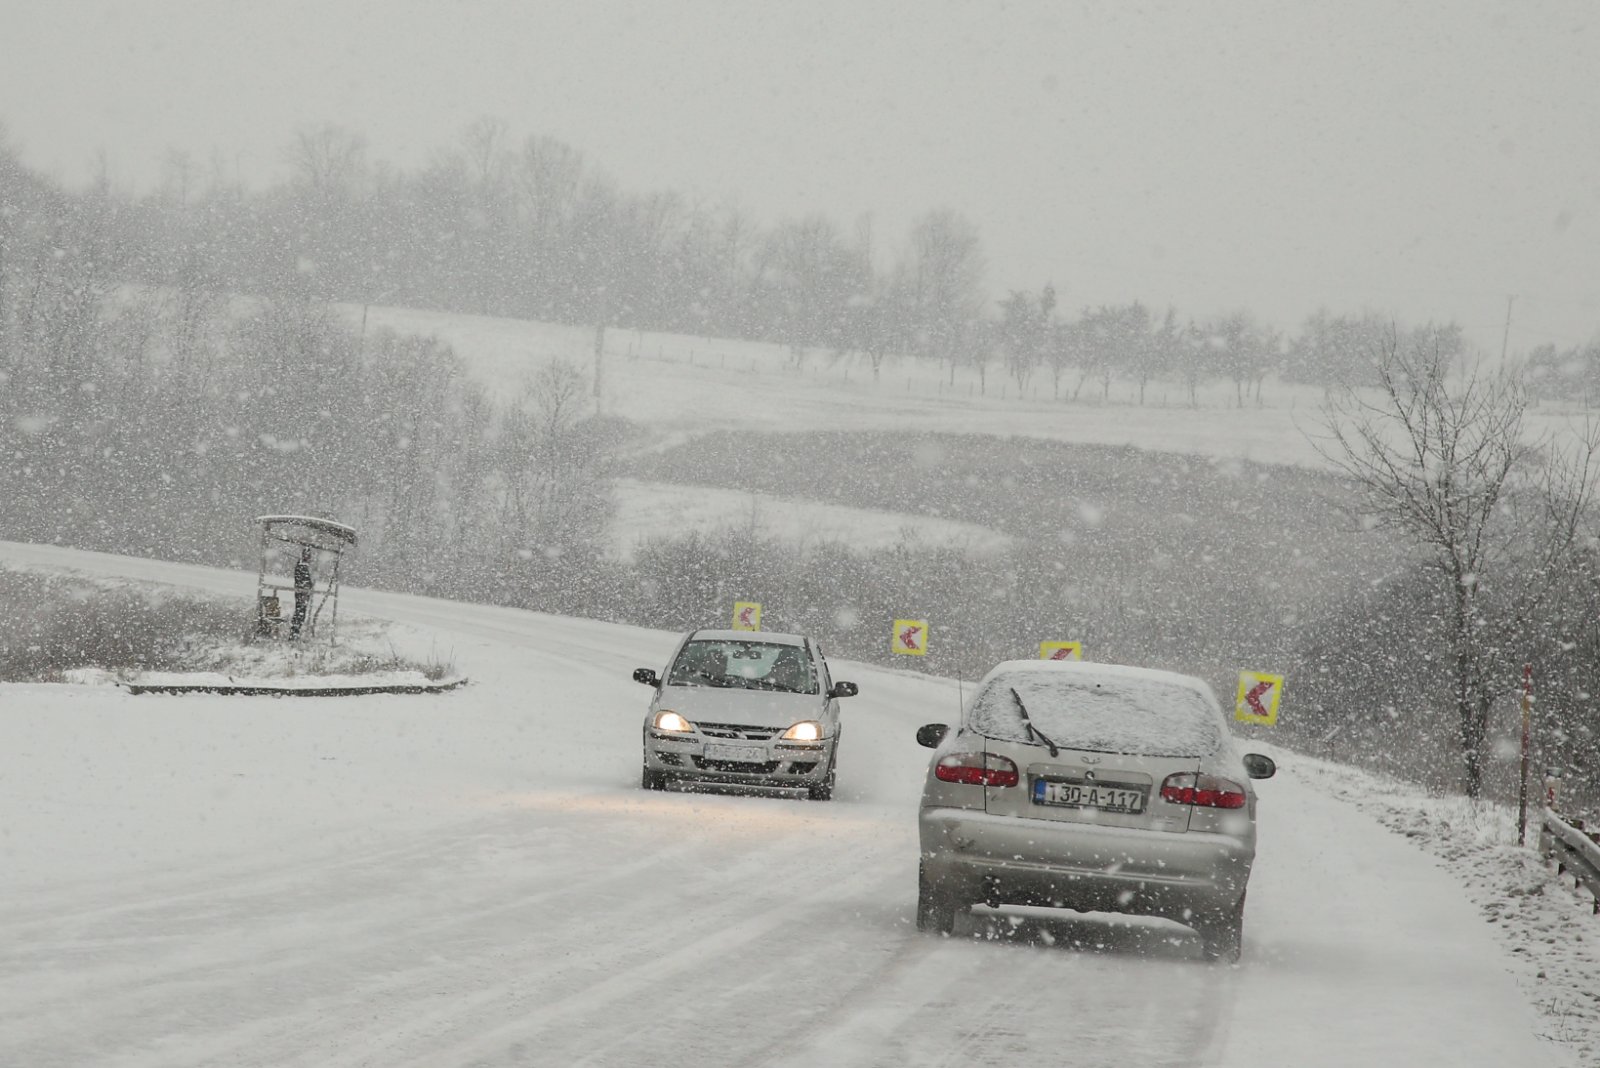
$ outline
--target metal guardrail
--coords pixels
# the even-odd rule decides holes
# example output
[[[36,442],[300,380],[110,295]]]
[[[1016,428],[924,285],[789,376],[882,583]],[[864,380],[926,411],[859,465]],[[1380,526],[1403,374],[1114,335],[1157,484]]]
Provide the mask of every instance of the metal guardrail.
[[[1547,809],[1540,830],[1540,854],[1547,859],[1556,861],[1558,875],[1567,872],[1573,874],[1578,883],[1586,887],[1594,898],[1594,912],[1600,915],[1600,833],[1587,831],[1582,820],[1566,821],[1554,812]]]

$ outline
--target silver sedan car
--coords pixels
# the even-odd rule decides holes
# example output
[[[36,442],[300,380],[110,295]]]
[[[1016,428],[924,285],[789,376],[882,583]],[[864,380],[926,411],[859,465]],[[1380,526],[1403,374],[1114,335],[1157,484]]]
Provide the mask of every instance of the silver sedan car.
[[[1251,780],[1271,777],[1276,770],[1272,759],[1259,754],[1237,755],[1225,717],[1211,689],[1198,678],[1149,669],[1065,661],[1012,661],[999,664],[980,682],[957,730],[933,723],[918,730],[918,742],[934,749],[921,802],[918,927],[948,932],[972,904],[1027,905],[1162,916],[1194,928],[1209,959],[1236,961],[1240,954],[1246,889],[1256,851],[1256,796]]]
[[[812,800],[830,800],[834,791],[840,726],[838,699],[858,694],[854,682],[834,682],[820,647],[803,635],[745,631],[699,630],[684,636],[662,677],[652,668],[635,669],[633,678],[656,689],[643,724],[642,788],[661,790],[671,781],[695,781],[749,786],[804,788]]]

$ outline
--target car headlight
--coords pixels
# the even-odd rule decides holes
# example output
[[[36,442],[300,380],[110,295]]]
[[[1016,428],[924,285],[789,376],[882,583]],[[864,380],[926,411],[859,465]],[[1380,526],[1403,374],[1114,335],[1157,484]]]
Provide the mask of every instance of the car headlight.
[[[675,711],[671,710],[660,710],[655,716],[652,724],[655,729],[666,732],[691,732],[695,729],[688,720]]]
[[[820,741],[823,737],[823,728],[820,723],[813,721],[801,721],[790,727],[781,737],[786,740],[799,741]]]

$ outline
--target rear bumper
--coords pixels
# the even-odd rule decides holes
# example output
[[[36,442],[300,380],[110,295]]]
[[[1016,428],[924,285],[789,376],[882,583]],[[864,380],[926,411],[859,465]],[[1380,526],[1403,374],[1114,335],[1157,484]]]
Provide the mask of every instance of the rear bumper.
[[[837,737],[811,744],[785,742],[774,739],[764,743],[740,742],[744,746],[762,745],[763,759],[757,762],[716,760],[707,757],[705,740],[696,738],[662,737],[656,732],[647,730],[644,741],[644,764],[649,769],[678,779],[735,785],[791,787],[806,787],[820,783],[826,779],[832,764]]]
[[[981,811],[945,808],[923,808],[919,818],[922,864],[932,883],[959,903],[1022,904],[1162,916],[1185,922],[1193,915],[1230,911],[1244,893],[1254,856],[1253,834],[1237,836],[1211,832],[1165,832],[1121,829],[992,815]]]

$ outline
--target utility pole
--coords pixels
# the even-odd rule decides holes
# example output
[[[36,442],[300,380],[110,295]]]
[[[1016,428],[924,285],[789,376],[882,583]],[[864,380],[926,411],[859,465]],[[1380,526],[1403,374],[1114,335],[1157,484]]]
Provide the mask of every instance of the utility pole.
[[[608,287],[603,285],[597,288],[598,305],[594,339],[594,359],[593,392],[596,415],[600,414],[603,398],[603,364],[606,328],[606,324],[609,317],[609,305],[610,295]]]
[[[1514,295],[1508,297],[1502,345],[1501,360],[1502,367],[1504,366],[1507,354],[1512,311],[1512,306],[1515,298]]]
[[[597,413],[602,402],[603,390],[603,379],[602,374],[606,326],[603,318],[596,326],[594,344],[594,370],[593,393],[595,400]]]

